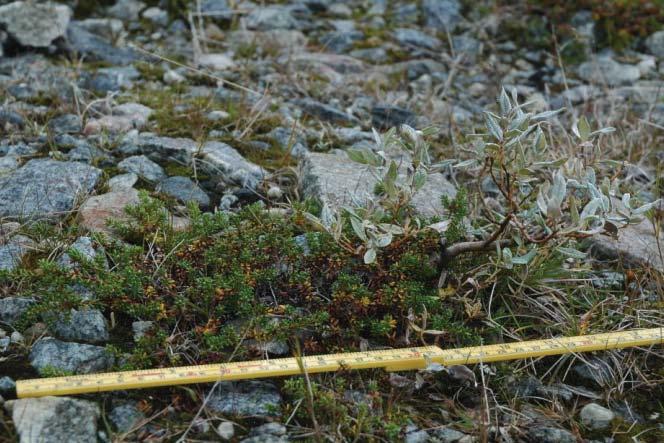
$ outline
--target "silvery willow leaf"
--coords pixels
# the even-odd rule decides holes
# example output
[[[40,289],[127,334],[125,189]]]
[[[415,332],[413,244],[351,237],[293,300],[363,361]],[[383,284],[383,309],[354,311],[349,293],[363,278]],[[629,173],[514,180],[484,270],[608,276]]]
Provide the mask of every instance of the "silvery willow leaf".
[[[508,96],[504,88],[501,88],[501,93],[500,93],[498,101],[500,106],[501,112],[502,115],[505,116],[510,112],[512,108],[509,97]]]
[[[563,247],[557,247],[556,250],[562,254],[568,257],[570,257],[576,259],[585,259],[587,255],[586,253],[577,250],[573,248]]]
[[[327,228],[330,228],[335,221],[335,216],[334,212],[330,207],[328,204],[324,204],[321,211],[321,220],[322,224]]]
[[[378,247],[385,247],[389,245],[391,243],[392,239],[392,234],[388,232],[388,233],[381,235],[377,236],[376,245]]]
[[[397,225],[384,223],[380,223],[382,224],[378,224],[378,227],[385,232],[388,232],[396,235],[403,234],[403,228]]]
[[[537,254],[537,250],[536,248],[532,248],[529,252],[521,256],[517,256],[512,258],[512,263],[521,265],[525,265],[529,263],[535,256]]]
[[[576,129],[575,134],[579,137],[581,141],[587,141],[590,135],[590,125],[584,115],[578,121],[576,125],[575,124]]]
[[[504,140],[503,139],[503,132],[500,126],[494,117],[491,113],[485,111],[485,122],[487,127],[494,138],[500,141]]]
[[[508,130],[513,130],[517,129],[521,127],[523,123],[531,117],[531,113],[522,113],[522,114],[513,119],[510,123],[508,127]]]
[[[623,194],[621,201],[624,206],[629,209],[631,208],[630,205],[630,201],[631,195],[628,193],[624,193],[626,194]]]
[[[469,160],[465,160],[453,165],[454,168],[459,169],[464,168],[475,165],[478,162],[474,159],[467,159]]]
[[[579,217],[582,222],[583,222],[590,218],[594,216],[601,205],[601,198],[593,198],[583,209]]]
[[[633,215],[638,215],[648,211],[659,204],[661,200],[661,198],[650,203],[645,204],[638,208],[633,211]]]
[[[420,168],[415,173],[413,180],[413,186],[416,191],[421,189],[424,185],[426,183],[427,175],[426,171],[425,171]]]
[[[511,250],[508,248],[503,248],[502,252],[502,256],[503,264],[506,268],[511,269],[513,266],[513,256]]]
[[[550,118],[562,112],[566,108],[560,108],[560,109],[541,112],[532,116],[531,119],[536,121],[549,119]]]
[[[616,131],[614,127],[606,127],[592,132],[591,131],[590,136],[591,136],[599,134],[608,134]]]
[[[383,145],[383,142],[380,135],[376,130],[375,128],[372,128],[372,132],[374,140],[377,146],[382,149]]]
[[[370,264],[376,261],[376,250],[373,248],[369,248],[365,253],[363,258],[365,263],[366,264]]]
[[[360,220],[354,217],[350,217],[350,219],[351,225],[355,233],[361,240],[366,241],[367,241],[367,236],[366,236],[364,227]]]

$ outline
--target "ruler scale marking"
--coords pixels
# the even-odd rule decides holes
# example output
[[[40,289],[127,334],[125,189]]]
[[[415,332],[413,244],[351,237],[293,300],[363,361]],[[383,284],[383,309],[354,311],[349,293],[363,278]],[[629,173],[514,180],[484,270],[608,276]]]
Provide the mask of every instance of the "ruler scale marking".
[[[300,361],[307,373],[333,372],[342,369],[359,369],[382,368],[389,371],[424,369],[428,363],[437,363],[447,366],[494,362],[565,354],[654,345],[664,343],[664,328],[652,328],[581,336],[556,338],[444,350],[434,346],[309,356],[302,357]],[[265,360],[152,369],[23,380],[16,381],[16,391],[19,398],[90,393],[106,391],[170,386],[195,383],[203,383],[298,375],[303,373],[296,357]]]

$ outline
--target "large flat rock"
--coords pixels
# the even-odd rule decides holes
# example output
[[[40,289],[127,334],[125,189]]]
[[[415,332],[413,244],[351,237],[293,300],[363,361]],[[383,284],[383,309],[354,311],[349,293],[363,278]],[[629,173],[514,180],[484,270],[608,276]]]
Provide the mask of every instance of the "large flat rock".
[[[368,166],[357,163],[349,159],[343,154],[309,153],[300,164],[303,174],[302,188],[304,196],[317,199],[332,206],[345,205],[355,202],[363,203],[373,196],[374,187],[377,181]],[[421,190],[415,194],[412,203],[415,210],[420,216],[429,217],[443,215],[444,211],[441,201],[443,195],[452,196],[456,195],[456,189],[443,175],[435,173],[429,175],[427,182]]]
[[[91,192],[100,179],[102,171],[95,167],[79,162],[63,162],[50,159],[32,159],[20,168],[0,178],[0,217],[5,217],[17,219],[56,218],[61,217],[72,211],[79,198]]]
[[[598,258],[618,261],[623,267],[632,268],[651,267],[656,269],[660,272],[664,272],[664,262],[658,248],[658,243],[652,223],[649,220],[645,219],[637,225],[631,225],[619,230],[617,238],[601,235],[595,236],[591,241],[590,251],[594,256]],[[664,249],[664,235],[660,235],[659,243]]]
[[[0,7],[0,23],[17,42],[24,46],[46,48],[56,39],[64,35],[72,14],[71,10],[68,6],[48,2],[44,3],[18,1]]]
[[[13,422],[19,436],[20,443],[30,443],[34,442],[47,443],[57,443],[61,442],[82,443],[97,441],[97,422],[100,416],[100,408],[94,403],[89,401],[64,397],[46,396],[48,397],[21,399],[7,402],[5,408],[11,413]]]

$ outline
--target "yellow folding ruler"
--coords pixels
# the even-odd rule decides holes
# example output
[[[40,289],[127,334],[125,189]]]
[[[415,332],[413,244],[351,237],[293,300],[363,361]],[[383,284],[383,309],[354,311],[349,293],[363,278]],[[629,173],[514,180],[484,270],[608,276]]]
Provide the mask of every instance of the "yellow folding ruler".
[[[275,377],[312,373],[331,372],[343,369],[358,369],[383,368],[389,371],[400,371],[422,369],[433,363],[449,366],[512,360],[545,356],[664,344],[664,328],[653,328],[589,335],[470,347],[446,350],[433,346],[334,354],[288,358],[142,370],[23,380],[15,382],[18,398],[89,393],[105,391],[158,387],[185,384]]]

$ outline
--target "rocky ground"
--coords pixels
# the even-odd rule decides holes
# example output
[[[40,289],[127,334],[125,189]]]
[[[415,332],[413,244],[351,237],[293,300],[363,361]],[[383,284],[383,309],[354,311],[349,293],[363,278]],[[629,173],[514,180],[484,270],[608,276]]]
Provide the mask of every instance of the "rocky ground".
[[[664,441],[664,368],[661,350],[609,352],[424,373],[345,372],[313,377],[308,385],[298,378],[55,398],[14,400],[14,380],[44,376],[212,362],[403,345],[404,325],[429,318],[434,333],[410,340],[450,346],[664,325],[661,205],[650,218],[614,237],[595,237],[586,246],[590,254],[579,264],[552,259],[527,273],[489,271],[490,254],[453,264],[448,288],[437,288],[439,269],[428,260],[439,252],[431,233],[389,251],[390,268],[371,267],[308,226],[301,213],[320,211],[320,203],[357,202],[373,195],[376,180],[343,152],[349,149],[376,149],[372,127],[381,132],[402,124],[437,128],[431,143],[436,159],[463,158],[502,86],[513,91],[536,112],[562,108],[547,136],[555,148],[569,156],[581,149],[564,129],[584,114],[596,127],[613,126],[617,131],[601,140],[609,177],[642,202],[654,202],[662,195],[664,152],[664,29],[664,4],[639,2],[633,13],[613,19],[593,2],[560,10],[545,2],[465,2],[457,0],[301,0],[262,2],[222,0],[142,2],[135,0],[46,3],[0,0],[0,406],[0,441],[42,442],[139,441],[234,441],[582,442]],[[432,175],[412,203],[424,222],[441,221],[450,214],[440,198],[468,189],[468,203],[482,200],[500,206],[500,194],[488,184],[472,193],[468,174],[452,169]]]

